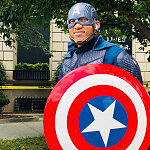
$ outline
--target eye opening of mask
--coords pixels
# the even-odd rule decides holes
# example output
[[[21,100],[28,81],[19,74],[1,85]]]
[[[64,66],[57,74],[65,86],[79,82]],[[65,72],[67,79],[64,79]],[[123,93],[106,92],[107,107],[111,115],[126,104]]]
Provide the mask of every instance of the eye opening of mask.
[[[80,22],[87,22],[88,20],[89,19],[83,17],[78,19]]]
[[[69,22],[69,24],[72,24],[76,21],[74,19],[70,19]]]
[[[83,23],[88,21],[88,19],[83,17],[78,19],[80,23],[81,21]],[[71,24],[75,23],[75,20],[74,19],[70,19],[69,22],[69,24]]]

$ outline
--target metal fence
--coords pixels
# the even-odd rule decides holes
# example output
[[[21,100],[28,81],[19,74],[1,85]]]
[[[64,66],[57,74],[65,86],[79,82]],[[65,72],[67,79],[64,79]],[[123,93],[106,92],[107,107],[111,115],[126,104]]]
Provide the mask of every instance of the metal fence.
[[[39,113],[44,112],[45,105],[47,100],[47,97],[35,97],[37,96],[32,97],[26,96],[28,97],[21,96],[19,98],[18,96],[15,100],[15,112],[26,113],[34,112]]]

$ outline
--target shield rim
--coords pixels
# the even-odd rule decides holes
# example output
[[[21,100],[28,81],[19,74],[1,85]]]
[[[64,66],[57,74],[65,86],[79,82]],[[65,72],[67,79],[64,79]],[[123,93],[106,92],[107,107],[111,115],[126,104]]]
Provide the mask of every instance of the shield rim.
[[[55,87],[54,89],[49,96],[48,99],[44,112],[43,122],[44,128],[44,132],[47,143],[49,147],[54,147],[55,144],[55,148],[58,147],[58,149],[62,149],[57,138],[56,134],[56,130],[54,125],[52,125],[53,122],[50,120],[54,120],[55,118],[57,107],[59,103],[59,101],[64,94],[71,85],[82,78],[96,73],[101,74],[110,74],[114,76],[117,76],[125,81],[129,84],[132,85],[137,92],[141,98],[146,109],[146,111],[147,119],[149,115],[150,117],[150,112],[148,111],[150,102],[149,104],[149,101],[148,103],[149,97],[143,86],[141,84],[136,78],[126,71],[118,67],[106,64],[91,64],[78,68],[68,74],[61,80],[58,83]],[[140,148],[147,148],[147,145],[149,145],[149,137],[147,133]],[[149,126],[150,125],[150,121],[148,119],[147,121],[147,126]],[[147,128],[145,132],[150,133],[150,129]],[[61,85],[64,85],[65,83],[65,86],[62,90]],[[51,124],[51,129],[49,126]],[[49,111],[49,110],[53,110],[54,111]]]

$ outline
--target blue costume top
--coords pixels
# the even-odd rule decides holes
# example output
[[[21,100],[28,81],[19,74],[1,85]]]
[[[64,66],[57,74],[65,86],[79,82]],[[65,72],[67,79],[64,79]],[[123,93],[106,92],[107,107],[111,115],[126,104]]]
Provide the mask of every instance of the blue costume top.
[[[124,69],[133,75],[142,83],[143,83],[141,75],[140,67],[139,66],[135,59],[128,54],[124,49],[120,47],[115,44],[106,41],[101,37],[103,36],[97,36],[97,37],[93,39],[86,44],[78,48],[74,42],[69,42],[68,45],[68,54],[64,57],[66,58],[63,63],[60,70],[59,79],[60,79],[68,73],[74,69],[84,65],[98,63],[102,63],[114,65]]]

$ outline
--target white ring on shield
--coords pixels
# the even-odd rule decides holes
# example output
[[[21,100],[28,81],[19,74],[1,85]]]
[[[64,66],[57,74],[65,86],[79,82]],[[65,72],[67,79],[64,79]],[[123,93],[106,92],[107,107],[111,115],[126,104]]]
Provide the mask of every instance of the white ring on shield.
[[[69,87],[65,93],[62,97],[58,105],[56,113],[55,122],[56,133],[61,146],[63,149],[76,150],[78,150],[77,149],[70,139],[67,128],[67,117],[69,109],[75,98],[82,92],[88,88],[98,85],[107,85],[115,87],[123,91],[132,101],[134,105],[137,112],[137,116],[138,120],[137,130],[135,136],[133,140],[127,149],[128,150],[139,149],[140,145],[141,145],[145,135],[146,130],[147,120],[145,108],[141,98],[135,89],[128,83],[122,79],[118,77],[112,75],[104,74],[94,74],[96,75],[92,75],[82,78]]]

